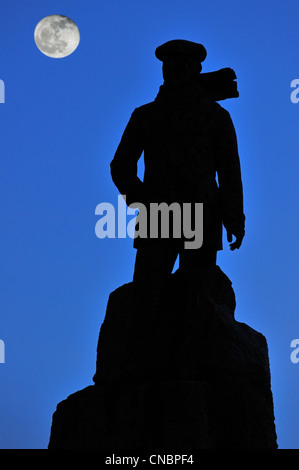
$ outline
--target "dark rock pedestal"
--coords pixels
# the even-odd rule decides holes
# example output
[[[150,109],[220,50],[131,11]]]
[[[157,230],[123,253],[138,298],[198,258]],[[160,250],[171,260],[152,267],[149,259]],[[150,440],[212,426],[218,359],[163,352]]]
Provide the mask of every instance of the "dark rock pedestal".
[[[133,283],[125,284],[110,294],[105,318],[100,330],[98,345],[95,384],[73,394],[59,404],[54,413],[48,449],[168,449],[172,450],[223,449],[277,449],[267,343],[265,337],[248,326],[234,320],[235,298],[230,281],[217,265],[210,276],[208,285],[186,282],[179,272],[172,275],[158,303],[152,299],[148,288],[138,289]]]

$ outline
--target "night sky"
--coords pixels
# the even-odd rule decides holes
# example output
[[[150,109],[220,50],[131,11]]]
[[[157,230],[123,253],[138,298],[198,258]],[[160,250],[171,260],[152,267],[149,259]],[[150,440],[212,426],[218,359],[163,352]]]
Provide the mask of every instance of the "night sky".
[[[220,103],[230,112],[237,132],[244,190],[244,209],[246,217],[246,235],[241,249],[231,252],[224,236],[224,250],[218,254],[218,264],[232,281],[237,300],[236,319],[264,334],[268,343],[278,442],[280,448],[299,448],[298,425],[299,364],[291,361],[291,342],[299,337],[298,304],[298,155],[299,103],[291,101],[291,81],[299,79],[298,58],[298,30],[299,4],[290,0],[266,2],[257,1],[133,0],[129,1],[67,0],[11,0],[1,7],[0,28],[0,79],[5,83],[5,103],[0,103],[1,145],[1,301],[0,338],[5,344],[5,363],[0,364],[0,448],[47,448],[52,418],[57,404],[71,394],[91,384],[95,368],[97,339],[110,292],[132,279],[135,256],[132,238],[99,239],[95,234],[95,207],[102,202],[117,204],[118,192],[110,178],[110,163],[127,122],[135,108],[153,100],[163,82],[161,63],[153,55],[157,46],[171,39],[186,39],[204,44],[208,54],[203,66],[203,73],[228,66],[236,71],[240,97]],[[42,18],[52,14],[67,15],[79,26],[81,41],[75,52],[64,59],[53,59],[41,53],[34,42],[34,29]]]

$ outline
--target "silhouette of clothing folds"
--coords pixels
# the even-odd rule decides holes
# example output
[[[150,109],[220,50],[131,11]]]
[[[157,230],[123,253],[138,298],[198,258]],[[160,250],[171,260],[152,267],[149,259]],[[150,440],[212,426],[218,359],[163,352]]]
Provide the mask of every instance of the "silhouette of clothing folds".
[[[216,102],[211,100],[198,80],[186,87],[171,88],[162,84],[155,100],[135,109],[127,125],[110,166],[112,179],[121,194],[126,196],[127,205],[141,201],[148,209],[152,202],[172,204],[177,201],[182,207],[183,203],[203,202],[203,234],[204,246],[209,246],[217,250],[222,250],[222,222],[226,229],[234,233],[244,233],[243,195],[240,164],[235,130],[229,113]],[[155,246],[157,239],[149,237],[151,226],[147,223],[147,238],[135,237],[133,247],[138,248],[147,245]],[[144,151],[144,175],[143,182],[137,177],[137,163]],[[157,242],[169,242],[161,239]],[[218,185],[215,179],[218,175]]]

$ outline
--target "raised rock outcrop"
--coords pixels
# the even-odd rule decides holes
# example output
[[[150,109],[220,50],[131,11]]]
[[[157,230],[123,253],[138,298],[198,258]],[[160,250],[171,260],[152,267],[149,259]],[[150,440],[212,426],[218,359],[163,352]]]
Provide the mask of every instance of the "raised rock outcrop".
[[[94,384],[71,395],[59,404],[54,412],[49,445],[49,449],[191,449],[277,449],[267,342],[264,336],[234,318],[235,296],[230,281],[217,265],[211,274],[208,288],[185,282],[179,271],[172,275],[157,308],[155,310],[146,286],[139,291],[133,283],[123,285],[110,294],[105,318],[100,330]]]

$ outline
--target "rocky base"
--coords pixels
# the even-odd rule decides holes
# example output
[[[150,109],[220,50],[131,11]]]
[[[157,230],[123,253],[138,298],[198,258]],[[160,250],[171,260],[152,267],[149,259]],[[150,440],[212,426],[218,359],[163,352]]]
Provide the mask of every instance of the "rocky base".
[[[100,330],[96,371],[94,378],[95,384],[73,394],[59,404],[54,414],[49,445],[49,449],[191,449],[277,449],[267,343],[263,335],[234,319],[235,297],[230,281],[217,266],[211,274],[208,289],[201,289],[199,285],[186,286],[179,272],[173,274],[156,311],[146,288],[140,293],[131,282],[110,293],[105,319]]]

